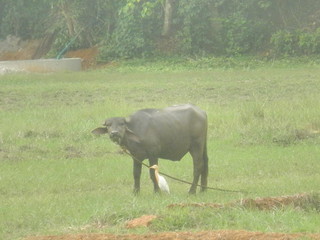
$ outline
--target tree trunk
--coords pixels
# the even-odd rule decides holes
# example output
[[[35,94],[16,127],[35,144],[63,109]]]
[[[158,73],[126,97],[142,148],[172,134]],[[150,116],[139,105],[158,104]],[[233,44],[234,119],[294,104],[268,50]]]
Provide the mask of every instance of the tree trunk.
[[[70,12],[69,6],[66,0],[60,2],[60,7],[61,13],[65,19],[66,20],[66,24],[68,29],[69,36],[74,36],[76,31],[75,30],[75,25],[74,20],[72,14],[71,10]]]
[[[165,1],[164,12],[164,23],[162,32],[162,36],[167,37],[170,35],[172,23],[172,16],[173,6],[174,0],[167,0]]]

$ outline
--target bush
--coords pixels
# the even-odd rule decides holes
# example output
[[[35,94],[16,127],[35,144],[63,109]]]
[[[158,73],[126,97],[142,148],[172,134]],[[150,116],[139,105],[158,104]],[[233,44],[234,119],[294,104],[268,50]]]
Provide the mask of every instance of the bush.
[[[320,28],[317,28],[314,32],[299,29],[294,31],[281,30],[272,35],[271,39],[272,49],[275,55],[280,56],[295,56],[320,54]]]
[[[120,20],[116,29],[113,34],[109,36],[101,48],[100,56],[101,60],[112,60],[118,58],[127,58],[138,57],[142,55],[144,45],[145,45],[143,34],[137,23],[138,19],[131,16],[127,16]]]

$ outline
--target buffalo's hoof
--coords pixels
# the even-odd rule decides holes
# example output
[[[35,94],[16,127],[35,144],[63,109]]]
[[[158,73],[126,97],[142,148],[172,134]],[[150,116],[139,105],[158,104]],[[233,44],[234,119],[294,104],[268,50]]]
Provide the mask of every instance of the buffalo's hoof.
[[[202,187],[200,191],[202,192],[206,192],[207,191],[207,187],[203,187],[203,189]]]
[[[139,195],[140,191],[140,189],[134,189],[133,192],[134,195]]]
[[[196,190],[189,190],[189,192],[187,192],[191,195],[195,195],[196,194]]]

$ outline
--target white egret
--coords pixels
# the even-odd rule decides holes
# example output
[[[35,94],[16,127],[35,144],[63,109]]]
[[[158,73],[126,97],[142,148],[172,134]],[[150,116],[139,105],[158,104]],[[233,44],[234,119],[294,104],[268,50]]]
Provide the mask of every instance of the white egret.
[[[160,175],[158,170],[158,168],[159,170],[158,165],[154,165],[150,167],[150,169],[154,169],[155,171],[155,177],[158,185],[161,191],[165,192],[169,194],[170,194],[170,192],[168,184],[164,177]]]

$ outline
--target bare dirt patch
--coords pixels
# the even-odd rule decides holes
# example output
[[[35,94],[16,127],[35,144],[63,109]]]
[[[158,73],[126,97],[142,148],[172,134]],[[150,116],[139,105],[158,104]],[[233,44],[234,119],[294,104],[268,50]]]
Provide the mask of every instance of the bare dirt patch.
[[[290,196],[270,197],[251,199],[245,199],[224,204],[214,203],[182,203],[172,204],[168,206],[168,208],[179,207],[202,207],[219,208],[234,207],[255,208],[261,210],[270,210],[287,206],[291,205],[294,207],[303,207],[309,204],[313,204],[315,200],[313,195],[302,193],[304,194],[298,194]]]
[[[126,228],[131,228],[142,227],[140,226],[144,227],[147,227],[153,220],[157,218],[157,216],[153,215],[144,215],[140,217],[129,221],[126,224]]]
[[[98,48],[96,47],[91,47],[93,48],[82,49],[74,51],[70,51],[65,54],[65,57],[72,58],[81,58],[82,60],[82,68],[84,69],[88,69],[93,67],[96,66],[96,58],[98,54]]]
[[[49,51],[51,47],[51,41],[50,36],[43,39],[29,40],[21,40],[20,38],[13,36],[9,36],[0,42],[0,61],[21,60],[29,60],[34,59],[45,58],[45,56]],[[72,51],[68,51],[64,56],[66,58],[82,58],[82,69],[88,69],[96,66],[96,60],[98,53],[98,47],[94,46],[94,47]],[[39,72],[39,69],[27,69],[31,72]],[[2,72],[6,72],[3,69]]]
[[[0,61],[15,60],[28,60],[33,59],[33,55],[34,55],[41,41],[42,40],[34,40],[24,41],[17,37],[13,36],[9,36],[4,40],[0,42]]]
[[[191,232],[168,232],[153,234],[125,234],[121,235],[105,234],[90,234],[68,235],[57,236],[29,237],[24,240],[130,240],[141,240],[145,239],[152,240],[189,240],[193,239],[210,240],[249,240],[247,239],[256,240],[274,240],[309,239],[320,239],[320,234],[296,234],[274,233],[270,233],[252,232],[241,230],[222,230],[218,231],[213,231]]]

